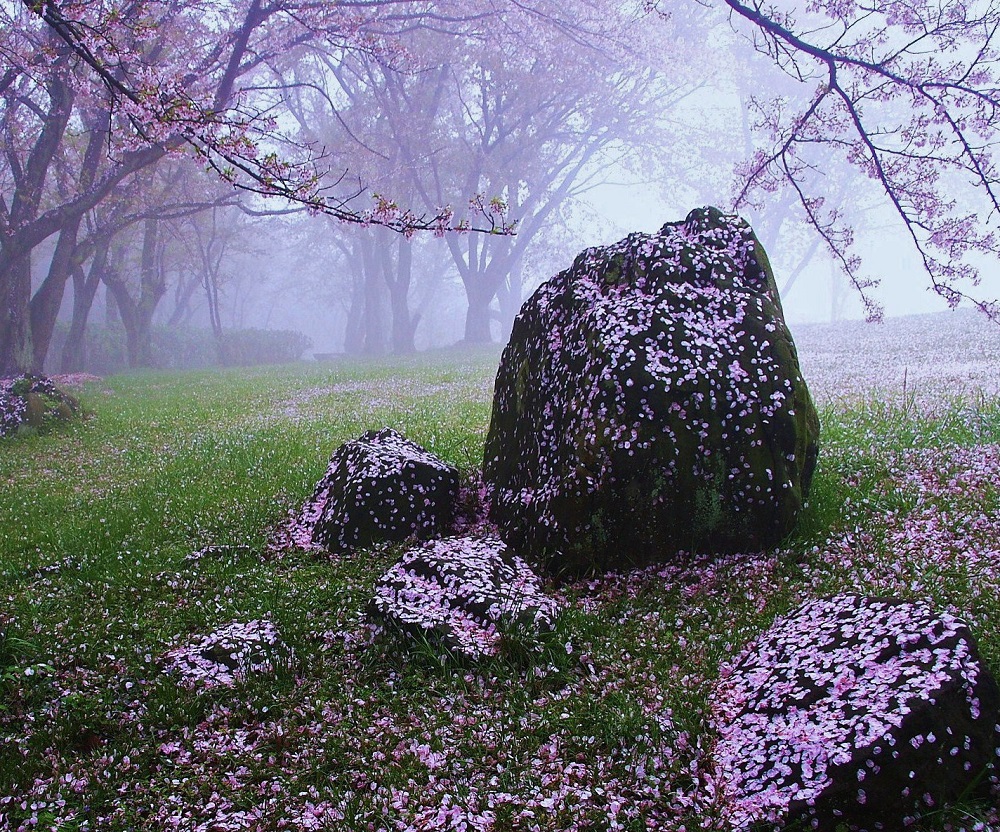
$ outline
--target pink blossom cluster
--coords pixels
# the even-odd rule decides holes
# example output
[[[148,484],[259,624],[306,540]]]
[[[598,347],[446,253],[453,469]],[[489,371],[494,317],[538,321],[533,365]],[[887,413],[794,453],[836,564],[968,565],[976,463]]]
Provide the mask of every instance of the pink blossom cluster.
[[[25,398],[14,393],[13,386],[16,380],[15,378],[0,379],[0,437],[13,433],[24,421],[27,408],[27,404]]]

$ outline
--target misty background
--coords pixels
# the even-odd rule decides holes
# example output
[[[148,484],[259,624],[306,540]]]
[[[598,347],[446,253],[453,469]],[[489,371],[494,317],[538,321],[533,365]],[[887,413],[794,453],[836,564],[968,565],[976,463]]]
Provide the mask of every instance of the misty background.
[[[85,218],[89,230],[120,224],[87,265],[76,268],[45,362],[45,370],[108,372],[125,367],[196,365],[220,352],[223,364],[317,356],[400,354],[455,345],[503,344],[522,301],[586,247],[610,243],[633,231],[650,232],[702,205],[731,205],[734,172],[760,145],[753,128],[755,109],[799,104],[808,91],[754,55],[750,42],[723,15],[707,10],[682,22],[640,16],[622,24],[619,42],[597,48],[566,33],[510,30],[489,43],[415,28],[398,54],[300,52],[263,69],[255,81],[256,95],[273,98],[275,117],[290,144],[322,150],[328,191],[351,204],[385,203],[387,210],[430,216],[443,205],[472,226],[511,225],[514,234],[399,232],[335,221],[235,189],[189,156],[176,153],[132,181]],[[862,319],[861,299],[805,221],[795,195],[778,189],[744,212],[767,250],[794,335],[798,324]],[[876,187],[844,162],[827,157],[813,189],[849,217],[867,276],[879,281],[872,294],[890,317],[945,310],[945,302],[930,291],[918,259]],[[56,236],[32,252],[33,288],[41,287],[56,253]],[[996,297],[996,269],[986,268],[982,296]]]

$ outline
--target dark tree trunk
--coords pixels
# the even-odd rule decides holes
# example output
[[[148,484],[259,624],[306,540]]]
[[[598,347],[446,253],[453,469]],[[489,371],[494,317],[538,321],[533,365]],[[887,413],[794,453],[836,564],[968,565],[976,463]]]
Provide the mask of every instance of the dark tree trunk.
[[[33,362],[29,308],[31,292],[31,278],[30,255],[24,255],[17,258],[12,258],[0,265],[0,314],[0,376],[12,376],[31,369]]]
[[[0,301],[3,305],[0,314],[0,375],[10,375],[30,370],[34,364],[29,307],[31,296],[31,271],[30,256],[32,248],[49,235],[27,238],[24,229],[37,218],[45,182],[72,112],[73,92],[63,79],[61,68],[54,68],[46,83],[49,105],[42,128],[17,181],[9,206],[9,216],[5,217],[4,238],[0,240]]]
[[[70,215],[61,229],[47,276],[30,302],[31,335],[35,370],[41,373],[47,356],[52,336],[70,274],[87,256],[78,248],[77,241],[83,218],[83,212],[75,212]],[[84,119],[90,135],[79,172],[78,181],[80,191],[85,192],[91,188],[104,155],[109,126],[107,113],[102,112],[90,115]]]
[[[60,370],[65,373],[79,372],[87,369],[86,333],[88,318],[107,263],[109,240],[102,240],[97,246],[88,273],[78,264],[73,271],[73,315],[60,360]]]
[[[30,301],[29,308],[33,354],[33,369],[37,372],[42,372],[65,291],[65,287],[74,268],[79,265],[77,239],[82,217],[78,216],[69,221],[59,234],[56,246],[46,277]]]
[[[415,352],[414,337],[418,319],[411,316],[408,299],[412,275],[412,242],[404,237],[397,235],[398,241],[391,238],[393,232],[383,229],[376,242],[378,246],[382,270],[390,299],[392,350],[395,354],[410,354]],[[394,242],[398,245],[395,263],[392,257],[392,245]]]

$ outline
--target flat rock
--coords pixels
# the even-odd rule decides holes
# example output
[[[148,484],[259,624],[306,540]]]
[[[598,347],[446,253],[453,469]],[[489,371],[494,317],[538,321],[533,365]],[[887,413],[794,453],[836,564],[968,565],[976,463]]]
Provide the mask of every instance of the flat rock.
[[[225,686],[230,687],[254,675],[272,674],[280,667],[290,667],[293,660],[293,653],[282,641],[274,624],[265,620],[252,620],[248,622],[233,622],[223,626],[206,635],[195,637],[187,642],[166,652],[160,660],[164,670],[177,676],[182,685],[189,688]]]
[[[809,829],[899,830],[921,815],[961,796],[977,783],[987,783],[986,768],[997,760],[1000,696],[996,682],[978,656],[975,641],[966,624],[948,613],[935,614],[926,604],[847,595],[810,601],[780,619],[748,647],[730,670],[725,668],[712,706],[719,739],[715,752],[717,782],[722,783],[722,800],[733,828],[743,830],[763,823]]]
[[[408,551],[377,582],[374,595],[369,605],[369,615],[376,620],[392,622],[407,632],[439,639],[448,649],[473,659],[496,654],[503,636],[522,637],[550,629],[557,610],[556,602],[544,594],[537,576],[524,560],[510,552],[500,539],[494,538],[453,537],[434,541]]]

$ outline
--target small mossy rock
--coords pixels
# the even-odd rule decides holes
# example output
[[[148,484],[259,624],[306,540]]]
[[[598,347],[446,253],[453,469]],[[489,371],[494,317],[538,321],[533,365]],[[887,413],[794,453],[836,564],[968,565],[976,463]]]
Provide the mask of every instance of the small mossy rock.
[[[282,640],[274,624],[266,620],[253,620],[248,622],[231,622],[206,635],[196,637],[188,642],[166,652],[161,659],[164,670],[177,676],[182,686],[193,688],[230,687],[255,675],[271,674],[282,668],[290,668],[294,661],[294,653]]]
[[[43,424],[45,413],[45,407],[41,396],[33,392],[28,392],[26,396],[26,401],[25,420],[28,425],[35,428],[40,428]]]
[[[458,470],[388,427],[378,431],[369,431],[356,440],[347,442],[333,453],[326,472],[302,510],[302,522],[312,528],[312,542],[335,552],[366,547],[378,542],[405,540],[412,537],[427,538],[441,533],[452,520],[460,484]]]
[[[492,497],[491,517],[510,546],[553,572],[573,574],[667,560],[679,551],[730,552],[772,547],[791,531],[806,497],[817,456],[819,424],[782,311],[766,255],[747,223],[709,208],[693,211],[684,222],[667,224],[654,235],[633,234],[613,246],[585,250],[570,268],[543,284],[522,308],[500,363],[484,457],[484,478]]]
[[[81,414],[82,410],[78,399],[59,389],[48,377],[26,374],[15,378],[0,379],[0,437],[12,434],[24,424],[37,429],[44,428],[47,423],[54,420],[65,421]]]
[[[524,560],[510,552],[501,540],[494,538],[453,537],[434,541],[408,551],[379,579],[368,608],[369,617],[376,621],[390,621],[406,632],[438,640],[454,653],[473,659],[496,655],[504,637],[528,638],[550,629],[557,610],[556,602],[542,592],[539,578]]]
[[[935,614],[926,604],[847,595],[809,601],[778,621],[746,649],[732,668],[724,668],[712,707],[719,738],[715,751],[716,774],[731,827],[741,830],[763,825],[825,830],[895,830],[988,782],[987,769],[996,759],[1000,712],[1000,690],[979,656],[967,624],[949,614]]]

